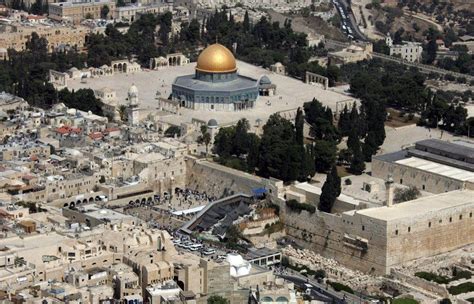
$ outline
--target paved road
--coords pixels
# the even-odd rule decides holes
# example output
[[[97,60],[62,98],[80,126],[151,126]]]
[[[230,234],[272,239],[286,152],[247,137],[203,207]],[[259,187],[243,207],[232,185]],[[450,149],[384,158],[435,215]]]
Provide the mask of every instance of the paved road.
[[[351,8],[345,0],[332,0],[341,18],[341,23],[343,26],[343,32],[351,39],[366,41],[367,37],[363,34],[359,27],[358,28],[357,22]]]
[[[311,295],[317,297],[322,297],[329,298],[336,303],[343,304],[367,303],[371,300],[360,296],[342,292],[337,292],[330,289],[326,289],[326,285],[318,283],[314,280],[307,278],[295,273],[296,274],[276,274],[279,276],[289,281],[302,288],[306,288],[306,284],[310,284],[312,287]]]

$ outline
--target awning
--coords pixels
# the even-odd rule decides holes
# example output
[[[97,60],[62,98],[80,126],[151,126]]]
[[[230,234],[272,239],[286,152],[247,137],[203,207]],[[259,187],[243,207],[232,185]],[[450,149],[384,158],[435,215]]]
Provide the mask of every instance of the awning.
[[[261,187],[262,188],[256,188],[252,189],[252,193],[253,191],[254,196],[260,196],[267,193],[267,190],[265,188]]]

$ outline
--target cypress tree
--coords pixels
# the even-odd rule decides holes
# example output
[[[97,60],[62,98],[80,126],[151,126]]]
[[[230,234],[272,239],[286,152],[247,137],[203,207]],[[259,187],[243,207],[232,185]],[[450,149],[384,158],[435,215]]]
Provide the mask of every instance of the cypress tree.
[[[343,136],[347,136],[349,133],[351,127],[351,123],[349,115],[350,115],[346,104],[342,112],[340,113],[338,123],[338,127],[340,131]]]
[[[250,30],[250,23],[248,11],[246,10],[244,17],[243,24],[243,29],[245,33],[249,32]]]
[[[320,202],[318,208],[321,211],[325,212],[330,213],[332,209],[336,199],[341,193],[341,180],[337,173],[337,169],[335,165],[333,165],[330,172],[327,175],[326,180],[322,188],[322,192],[320,198]]]
[[[298,108],[295,120],[296,141],[297,143],[302,146],[304,143],[304,133],[303,135],[304,121],[303,113],[301,109],[302,108]]]
[[[361,150],[360,144],[358,141],[357,143],[352,149],[353,155],[349,170],[354,174],[359,175],[365,170],[365,166],[364,157]]]

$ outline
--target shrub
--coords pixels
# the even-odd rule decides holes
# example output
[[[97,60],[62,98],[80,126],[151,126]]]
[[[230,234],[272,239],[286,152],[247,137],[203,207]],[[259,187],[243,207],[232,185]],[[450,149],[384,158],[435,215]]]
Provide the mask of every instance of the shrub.
[[[351,179],[347,178],[349,179],[347,179],[344,181],[345,185],[352,185],[352,183]]]
[[[316,209],[315,206],[308,204],[304,203],[300,203],[297,201],[293,199],[292,200],[286,201],[286,203],[287,207],[291,210],[299,213],[303,210],[305,210],[311,213],[314,213]]]
[[[452,273],[453,277],[451,280],[452,281],[463,279],[469,279],[472,277],[472,273],[471,272],[466,270],[462,270],[458,271],[457,268],[454,268]]]
[[[445,284],[449,283],[449,279],[446,277],[438,275],[433,273],[427,272],[418,272],[414,275],[420,278],[424,279],[428,281],[432,281],[435,282],[439,284]]]
[[[455,295],[472,292],[474,291],[474,283],[472,282],[467,282],[458,285],[449,287],[448,290],[450,294]]]
[[[348,293],[354,294],[354,291],[348,286],[344,284],[336,282],[328,281],[327,282],[334,290],[339,292],[340,291],[344,291]]]
[[[392,302],[392,304],[418,304],[418,301],[417,301],[413,299],[406,298],[402,298],[400,299],[394,299]]]
[[[316,271],[315,274],[315,278],[318,279],[322,279],[326,277],[326,272],[322,269],[320,269]]]

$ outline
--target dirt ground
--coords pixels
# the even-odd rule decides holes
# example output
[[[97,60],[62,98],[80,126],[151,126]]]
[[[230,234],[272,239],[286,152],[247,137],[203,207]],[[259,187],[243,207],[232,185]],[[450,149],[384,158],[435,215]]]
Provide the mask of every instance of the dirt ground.
[[[324,35],[326,38],[336,40],[342,41],[346,41],[347,39],[343,33],[337,28],[329,24],[322,19],[318,17],[313,16],[307,17],[298,16],[294,15],[289,16],[270,10],[268,13],[273,21],[278,21],[281,25],[284,23],[285,19],[290,18],[292,21],[292,27],[294,31],[314,35]]]

